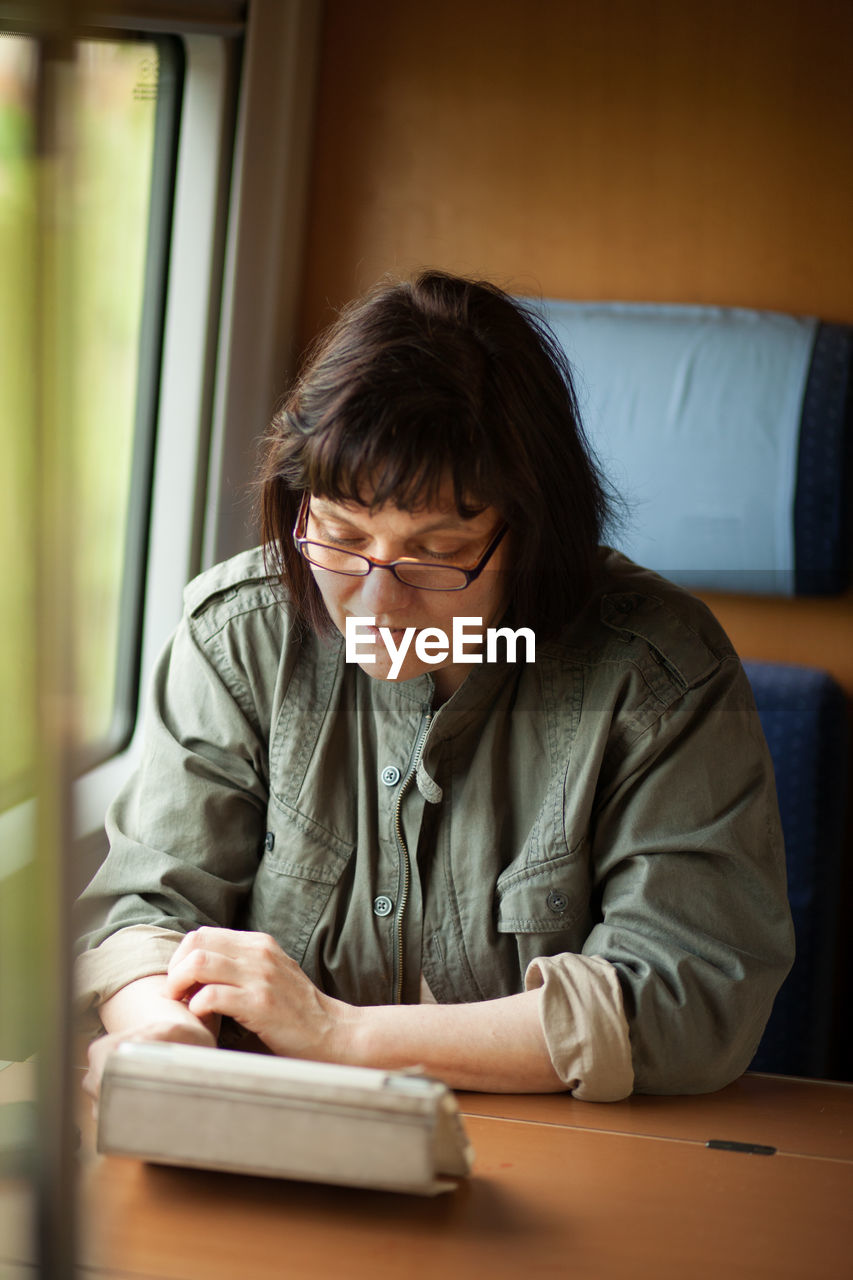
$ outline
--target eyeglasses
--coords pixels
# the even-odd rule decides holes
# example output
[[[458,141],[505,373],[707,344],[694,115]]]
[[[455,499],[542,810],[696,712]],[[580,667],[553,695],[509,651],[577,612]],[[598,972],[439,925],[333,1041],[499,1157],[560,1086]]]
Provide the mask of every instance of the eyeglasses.
[[[510,527],[505,523],[499,528],[475,566],[470,569],[407,558],[386,562],[376,560],[364,555],[307,539],[304,534],[309,509],[310,497],[307,491],[303,496],[293,531],[294,543],[305,559],[311,564],[334,573],[360,577],[366,576],[375,568],[387,569],[402,583],[424,590],[441,591],[463,591],[480,575]]]

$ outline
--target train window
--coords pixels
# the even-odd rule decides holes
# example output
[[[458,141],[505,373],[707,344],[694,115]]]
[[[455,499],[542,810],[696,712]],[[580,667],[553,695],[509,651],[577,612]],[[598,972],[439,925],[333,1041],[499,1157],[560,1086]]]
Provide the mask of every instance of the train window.
[[[27,496],[27,482],[34,465],[32,434],[26,428],[35,391],[31,360],[30,306],[27,301],[32,287],[33,215],[35,200],[35,174],[31,161],[34,145],[34,94],[35,48],[31,40],[4,36],[0,40],[0,262],[0,315],[3,319],[3,339],[0,343],[0,581],[4,584],[6,620],[0,630],[0,700],[3,728],[0,738],[0,803],[9,801],[14,786],[20,784],[33,759],[35,727],[28,708],[34,679],[32,639],[20,620],[29,616],[29,546],[34,532]]]
[[[78,735],[87,765],[117,750],[131,735],[136,705],[143,587],[182,67],[181,43],[170,37],[122,38],[78,40],[71,63],[72,177],[59,223],[70,280],[68,292],[71,372],[67,422],[75,546],[68,562],[72,577],[74,678]],[[34,40],[18,36],[0,38],[0,259],[11,268],[0,273],[0,311],[12,321],[0,349],[0,415],[9,438],[2,443],[13,464],[0,470],[0,574],[14,618],[28,612],[28,557],[20,541],[35,536],[27,510],[27,476],[36,464],[25,429],[36,394],[27,353],[37,336],[26,328],[46,321],[33,315],[38,271],[35,222],[39,215],[35,155],[34,83],[38,50]],[[28,712],[32,681],[22,677],[33,655],[22,627],[0,628],[0,702],[6,710],[4,732],[0,738],[0,809],[28,793],[33,759],[33,717]]]
[[[243,548],[250,541],[245,498],[252,467],[252,443],[268,419],[294,350],[321,8],[309,0],[287,7],[270,0],[163,0],[162,5],[105,3],[71,46],[39,36],[37,24],[9,23],[16,35],[0,35],[0,356],[0,576],[5,588],[0,647],[0,846],[25,848],[34,818],[36,636],[47,632],[36,616],[58,561],[73,604],[74,683],[62,675],[82,751],[75,760],[71,826],[80,878],[102,853],[103,814],[140,756],[139,691],[148,685],[162,645],[180,617],[182,589],[198,570]],[[72,274],[71,304],[52,308],[57,264],[39,293],[39,267],[54,225],[61,235],[62,271]],[[44,122],[64,135],[71,129],[71,175],[45,188],[41,181],[54,151],[35,142]],[[44,545],[39,536],[51,522],[46,476],[73,504],[67,546]]]

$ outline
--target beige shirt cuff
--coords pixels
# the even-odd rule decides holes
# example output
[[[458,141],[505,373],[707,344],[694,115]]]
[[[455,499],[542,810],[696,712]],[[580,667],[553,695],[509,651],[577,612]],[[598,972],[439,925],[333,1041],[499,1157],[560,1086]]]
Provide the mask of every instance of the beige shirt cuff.
[[[141,924],[123,928],[103,941],[100,945],[79,955],[75,964],[75,1002],[79,1012],[98,1007],[126,985],[140,978],[167,972],[171,957],[183,939],[185,934],[155,926]]]
[[[543,987],[540,1004],[540,1020],[553,1066],[560,1078],[577,1099],[602,1102],[619,1100],[632,1093],[634,1078],[628,1024],[625,1016],[621,988],[615,967],[601,957],[566,953],[555,956],[537,958],[530,963],[525,974],[525,990]]]

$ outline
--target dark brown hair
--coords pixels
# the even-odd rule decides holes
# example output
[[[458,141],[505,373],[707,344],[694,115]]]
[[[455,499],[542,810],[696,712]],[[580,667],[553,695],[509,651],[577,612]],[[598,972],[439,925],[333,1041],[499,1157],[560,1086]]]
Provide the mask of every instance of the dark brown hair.
[[[321,631],[332,625],[307,564],[293,544],[291,533],[304,490],[334,501],[368,503],[373,511],[387,502],[410,511],[434,506],[443,481],[451,474],[458,513],[467,518],[487,506],[495,506],[509,525],[512,551],[511,611],[514,624],[531,626],[542,640],[571,618],[592,587],[603,526],[610,510],[606,487],[582,431],[569,364],[556,339],[531,307],[490,284],[429,270],[411,282],[383,283],[346,308],[309,353],[301,374],[275,414],[263,446],[259,485],[261,531],[270,572],[280,579],[301,620]]]

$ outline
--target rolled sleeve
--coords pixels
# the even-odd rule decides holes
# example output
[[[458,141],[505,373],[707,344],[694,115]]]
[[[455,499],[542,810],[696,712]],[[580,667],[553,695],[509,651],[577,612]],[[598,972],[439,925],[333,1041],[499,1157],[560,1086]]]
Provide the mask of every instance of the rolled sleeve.
[[[567,953],[533,960],[525,972],[525,990],[541,988],[540,1021],[553,1067],[575,1098],[588,1101],[616,1101],[628,1096],[633,1090],[634,1079],[628,1024],[624,1013],[622,992],[616,969],[603,958]]]
[[[166,973],[171,957],[185,935],[179,932],[151,925],[137,925],[124,928],[111,935],[98,946],[79,955],[75,963],[75,1002],[80,1013],[98,1007],[126,985],[143,977]]]

